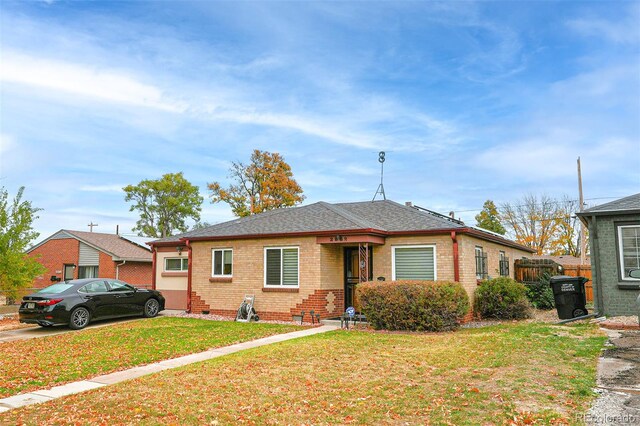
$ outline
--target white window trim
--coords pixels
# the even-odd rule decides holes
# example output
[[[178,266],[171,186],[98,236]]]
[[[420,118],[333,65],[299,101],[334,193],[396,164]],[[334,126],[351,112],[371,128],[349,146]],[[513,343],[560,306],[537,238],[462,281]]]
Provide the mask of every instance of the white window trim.
[[[438,270],[437,265],[437,249],[436,244],[425,244],[421,245],[399,245],[391,246],[392,250],[391,249],[392,275],[392,281],[396,281],[396,268],[395,253],[397,248],[433,248],[434,275],[433,281],[437,280],[437,275]]]
[[[263,254],[263,265],[264,263],[263,272],[263,284],[265,288],[300,288],[300,250],[299,246],[270,246],[268,247],[264,247]],[[297,280],[298,284],[296,286],[279,284],[281,285],[268,285],[266,279],[267,281],[267,257],[266,253],[268,249],[269,250],[277,249],[281,250],[281,269],[280,273],[281,281],[282,282],[284,274],[283,269],[284,262],[282,260],[282,249],[293,249],[294,247],[297,251]]]
[[[475,264],[476,272],[475,270],[476,279],[483,279],[485,275],[478,275],[478,263],[477,265],[478,259],[478,252],[480,252],[481,258],[484,254],[484,250],[482,246],[475,246],[474,252],[474,256]],[[487,275],[488,275],[488,271],[484,271]]]
[[[232,248],[216,248],[211,250],[212,257],[211,264],[212,264],[211,269],[211,277],[230,278],[234,277],[233,276],[234,265],[233,267],[234,260],[233,259],[234,257]],[[231,263],[232,269],[232,274],[218,274],[216,275],[214,271],[215,266],[214,264],[215,256],[215,252],[217,251],[221,251],[223,252],[222,257],[222,261],[223,263],[222,268],[224,271],[224,251],[231,251],[232,255]]]
[[[182,269],[183,259],[187,259],[184,257],[165,257],[164,260],[163,271],[166,272],[187,272],[188,270],[188,261],[187,264],[187,269]],[[177,260],[175,259],[181,260],[181,269],[179,270],[171,270],[167,269],[167,260]]]
[[[624,259],[623,252],[622,229],[625,228],[640,228],[640,225],[636,224],[632,225],[621,225],[617,226],[618,240],[618,251],[617,255],[620,274],[622,281],[631,281],[636,282],[640,281],[640,279],[626,276],[624,274]]]

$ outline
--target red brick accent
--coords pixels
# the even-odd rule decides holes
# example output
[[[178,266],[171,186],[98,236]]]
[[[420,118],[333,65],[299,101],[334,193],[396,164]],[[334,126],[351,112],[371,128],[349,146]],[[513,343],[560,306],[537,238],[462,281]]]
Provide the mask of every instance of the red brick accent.
[[[210,277],[209,280],[209,282],[214,283],[232,283],[233,281],[232,277]]]
[[[283,293],[299,293],[299,288],[280,288],[266,287],[262,287],[262,292]]]
[[[314,310],[314,314],[320,314],[321,319],[340,316],[344,311],[344,289],[331,289],[329,290],[317,290],[307,298],[293,308],[289,309],[291,314],[299,315],[302,310],[308,315],[311,310]],[[335,307],[330,313],[327,309],[328,302],[327,297],[332,292],[336,298],[332,301]]]
[[[191,291],[191,313],[202,313],[202,311],[209,311],[212,313],[214,312],[210,310],[210,306],[206,303],[204,301],[195,291]],[[233,315],[235,316],[235,310]]]

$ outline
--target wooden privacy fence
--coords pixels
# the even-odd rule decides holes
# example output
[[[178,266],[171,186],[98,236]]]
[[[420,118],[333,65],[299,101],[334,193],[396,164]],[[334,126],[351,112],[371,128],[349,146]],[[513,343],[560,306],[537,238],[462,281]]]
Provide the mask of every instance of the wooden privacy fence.
[[[518,259],[514,261],[514,278],[518,281],[524,283],[537,283],[545,272],[552,276],[557,275],[579,276],[584,277],[590,280],[592,278],[590,265],[561,265],[550,259]],[[593,293],[592,282],[588,281],[585,286],[586,297],[588,302],[593,302]]]

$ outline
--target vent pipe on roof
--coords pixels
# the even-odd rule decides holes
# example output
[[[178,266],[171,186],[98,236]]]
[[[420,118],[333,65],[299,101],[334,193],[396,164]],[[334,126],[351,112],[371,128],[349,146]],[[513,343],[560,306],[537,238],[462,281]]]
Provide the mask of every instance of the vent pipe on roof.
[[[119,235],[119,225],[116,225],[116,235]]]
[[[413,207],[413,205],[411,201],[407,201],[406,203],[405,201],[405,206],[412,207]]]
[[[454,211],[450,211],[449,214],[449,216],[453,219],[455,219],[455,215]]]

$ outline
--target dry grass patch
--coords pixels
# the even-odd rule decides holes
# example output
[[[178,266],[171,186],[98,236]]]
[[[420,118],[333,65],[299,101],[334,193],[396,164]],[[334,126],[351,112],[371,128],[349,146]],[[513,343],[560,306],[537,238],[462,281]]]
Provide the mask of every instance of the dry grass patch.
[[[29,340],[0,343],[0,398],[37,389],[45,388],[179,356],[286,332],[300,330],[300,326],[259,323],[254,324],[167,317],[130,322]]]
[[[537,323],[523,323],[437,334],[392,334],[337,331],[259,348],[54,401],[43,405],[12,411],[0,417],[0,423],[25,424],[105,423],[110,424],[461,424],[572,423],[576,414],[585,412],[593,396],[591,390],[595,383],[596,361],[605,339],[594,326],[584,325],[569,327],[569,334],[585,337],[581,339],[559,335],[555,326]]]

